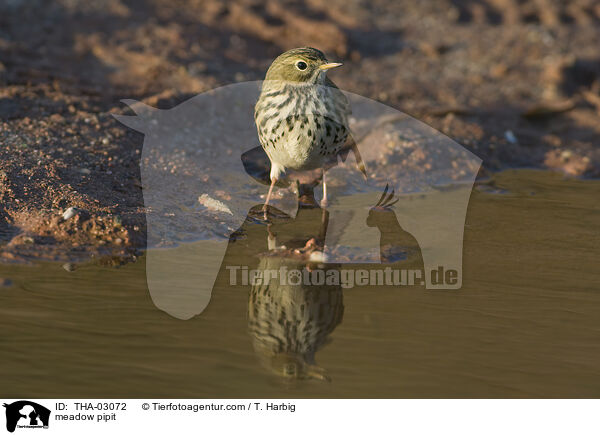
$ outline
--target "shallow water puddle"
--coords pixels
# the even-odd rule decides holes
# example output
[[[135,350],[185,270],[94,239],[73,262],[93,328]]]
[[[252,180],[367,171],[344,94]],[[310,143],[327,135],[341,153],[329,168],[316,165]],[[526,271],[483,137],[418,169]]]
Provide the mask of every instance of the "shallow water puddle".
[[[184,322],[156,309],[146,288],[145,258],[117,269],[85,264],[68,273],[60,264],[0,265],[0,275],[11,285],[0,287],[0,336],[3,376],[0,380],[0,391],[11,397],[559,397],[600,397],[600,272],[598,268],[600,229],[600,181],[566,180],[557,174],[538,171],[505,171],[473,190],[465,226],[463,285],[461,290],[426,290],[421,286],[359,286],[347,289],[329,286],[264,288],[260,286],[232,285],[226,265],[244,265],[253,270],[293,265],[295,260],[253,255],[266,250],[269,242],[266,225],[246,224],[244,235],[229,247],[209,305],[202,314]],[[305,226],[279,224],[276,243],[303,248],[306,234],[318,233],[320,210],[310,210]],[[409,249],[399,254],[407,268],[421,268],[423,259]]]

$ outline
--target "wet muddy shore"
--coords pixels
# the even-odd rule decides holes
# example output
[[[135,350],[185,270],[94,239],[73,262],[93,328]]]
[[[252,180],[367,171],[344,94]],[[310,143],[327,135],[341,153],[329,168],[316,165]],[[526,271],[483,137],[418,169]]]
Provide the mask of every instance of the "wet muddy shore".
[[[140,169],[143,135],[117,123],[112,114],[132,114],[120,100],[130,97],[162,109],[169,109],[197,94],[227,84],[261,79],[273,58],[286,49],[304,45],[315,46],[345,65],[330,76],[342,89],[383,102],[422,121],[455,140],[482,159],[481,181],[503,169],[524,167],[560,171],[565,177],[596,178],[600,175],[600,63],[596,41],[600,40],[600,7],[592,0],[577,0],[569,2],[493,0],[477,2],[468,0],[417,2],[383,0],[374,2],[311,0],[307,2],[193,1],[105,0],[91,3],[75,0],[48,2],[12,0],[0,3],[0,262],[25,262],[36,260],[84,261],[92,255],[117,263],[134,257],[145,247],[146,233]],[[62,217],[72,207],[72,216]]]

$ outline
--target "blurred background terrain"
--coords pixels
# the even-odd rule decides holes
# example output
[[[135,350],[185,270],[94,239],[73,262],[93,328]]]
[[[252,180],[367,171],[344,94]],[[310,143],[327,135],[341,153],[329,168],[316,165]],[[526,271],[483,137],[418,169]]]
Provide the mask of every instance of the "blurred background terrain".
[[[273,58],[285,50],[299,46],[314,46],[324,51],[330,59],[345,64],[331,76],[342,89],[381,101],[417,118],[443,132],[483,159],[481,178],[505,168],[528,167],[557,170],[571,177],[598,177],[600,173],[600,2],[593,0],[441,0],[425,2],[386,0],[312,0],[302,1],[208,0],[55,0],[0,0],[0,239],[3,244],[0,259],[11,261],[32,258],[70,257],[94,249],[123,255],[144,245],[144,218],[139,166],[143,136],[120,125],[111,114],[131,113],[119,100],[133,97],[158,108],[170,108],[199,93],[229,83],[262,79]],[[81,210],[74,218],[62,223],[61,214],[70,206]],[[55,247],[69,245],[68,255]]]

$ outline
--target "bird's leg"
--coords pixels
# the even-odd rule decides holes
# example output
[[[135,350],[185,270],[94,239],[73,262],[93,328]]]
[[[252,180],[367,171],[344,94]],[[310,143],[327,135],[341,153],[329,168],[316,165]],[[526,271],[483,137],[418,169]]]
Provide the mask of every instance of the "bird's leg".
[[[276,177],[271,179],[271,184],[267,195],[265,203],[263,207],[263,211],[266,219],[267,215],[267,210],[268,206],[273,190],[274,187],[277,181]]]
[[[327,196],[326,177],[325,173],[325,169],[323,168],[322,176],[323,196],[322,200],[321,201],[321,206],[322,208],[327,207],[328,203]]]
[[[277,242],[276,235],[272,230],[272,225],[270,222],[267,226],[267,230],[268,236],[267,238],[268,250],[273,250],[277,249]]]
[[[319,241],[321,246],[324,246],[327,232],[328,225],[329,213],[327,210],[323,209],[322,208],[321,223],[319,234]]]

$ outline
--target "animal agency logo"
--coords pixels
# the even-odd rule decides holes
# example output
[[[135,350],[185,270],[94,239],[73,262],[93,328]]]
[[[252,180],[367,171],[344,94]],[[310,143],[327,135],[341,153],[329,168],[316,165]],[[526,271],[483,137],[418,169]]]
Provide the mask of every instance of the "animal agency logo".
[[[263,205],[270,182],[271,164],[258,139],[257,128],[253,114],[263,82],[245,82],[222,87],[196,96],[169,110],[159,110],[134,100],[123,100],[138,116],[115,116],[119,121],[145,135],[141,161],[141,175],[147,223],[147,244],[146,273],[150,294],[157,307],[178,318],[187,319],[202,312],[209,303],[213,287],[220,273],[229,274],[223,263],[232,236],[250,221],[268,228],[252,211]],[[338,155],[326,171],[328,200],[322,264],[382,264],[395,259],[384,246],[391,232],[406,234],[419,252],[423,273],[423,286],[427,289],[459,289],[462,285],[462,253],[465,218],[472,187],[482,160],[451,139],[416,119],[374,100],[344,92],[351,110],[347,126],[358,151]],[[300,219],[298,198],[301,185],[313,188],[317,202],[322,191],[322,180],[309,171],[298,175],[300,183],[278,182],[269,203],[276,214],[291,220]],[[312,116],[325,117],[316,106],[300,105],[286,109],[286,116],[298,121]],[[360,154],[366,168],[366,180],[359,168]]]
[[[6,416],[6,427],[7,431],[12,433],[17,429],[37,429],[42,428],[47,429],[49,426],[49,422],[51,411],[43,406],[31,401],[22,400],[8,404],[4,404]]]

